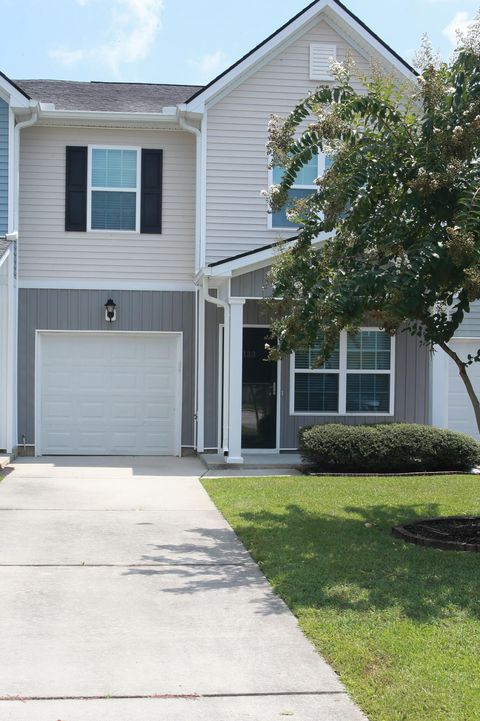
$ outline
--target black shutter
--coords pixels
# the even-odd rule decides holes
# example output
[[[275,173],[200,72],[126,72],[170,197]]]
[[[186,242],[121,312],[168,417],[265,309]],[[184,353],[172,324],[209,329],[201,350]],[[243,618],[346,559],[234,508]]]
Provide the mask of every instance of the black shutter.
[[[141,233],[154,233],[158,234],[162,232],[162,179],[163,151],[155,149],[142,149],[141,190]]]
[[[86,231],[87,199],[87,147],[73,146],[66,146],[66,183],[65,206],[65,231]]]

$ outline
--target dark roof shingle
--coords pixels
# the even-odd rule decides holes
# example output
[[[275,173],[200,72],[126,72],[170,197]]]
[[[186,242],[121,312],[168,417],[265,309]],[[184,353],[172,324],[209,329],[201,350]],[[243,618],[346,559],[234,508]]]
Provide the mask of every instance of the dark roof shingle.
[[[1,238],[0,239],[0,259],[1,259],[9,247],[11,243],[11,241]]]
[[[33,99],[47,103],[53,103],[58,110],[98,111],[113,112],[161,112],[162,108],[185,102],[190,96],[200,90],[202,86],[134,83],[98,82],[84,82],[57,80],[16,80],[17,85]]]

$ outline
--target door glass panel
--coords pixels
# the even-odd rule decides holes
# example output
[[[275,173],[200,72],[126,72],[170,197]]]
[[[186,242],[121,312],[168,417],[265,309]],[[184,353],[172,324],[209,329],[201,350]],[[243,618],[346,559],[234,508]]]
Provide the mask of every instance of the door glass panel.
[[[251,448],[268,449],[276,447],[276,395],[277,363],[267,360],[267,352],[265,348],[268,332],[268,328],[245,328],[243,334],[243,371],[242,394],[242,448]]]

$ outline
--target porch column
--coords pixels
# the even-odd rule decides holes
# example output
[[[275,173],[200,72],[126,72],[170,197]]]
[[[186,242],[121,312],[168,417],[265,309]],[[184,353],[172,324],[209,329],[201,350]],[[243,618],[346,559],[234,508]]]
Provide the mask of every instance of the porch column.
[[[227,458],[227,463],[243,463],[241,451],[242,407],[242,375],[243,353],[243,306],[246,300],[242,298],[229,298],[230,313],[229,334],[228,342],[229,346],[229,361],[227,370],[228,376],[228,382],[226,386],[228,390],[228,398],[229,454]]]

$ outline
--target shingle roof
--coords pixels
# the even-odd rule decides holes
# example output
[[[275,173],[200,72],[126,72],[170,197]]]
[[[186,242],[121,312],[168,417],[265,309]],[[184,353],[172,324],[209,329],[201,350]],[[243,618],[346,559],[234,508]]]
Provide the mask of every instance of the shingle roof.
[[[162,108],[185,102],[190,96],[200,90],[202,86],[133,83],[99,82],[81,82],[57,80],[16,80],[17,85],[33,99],[48,103],[54,103],[56,109],[65,110],[120,112],[161,112]]]
[[[0,259],[1,259],[9,247],[11,243],[9,240],[7,240],[0,238]]]

